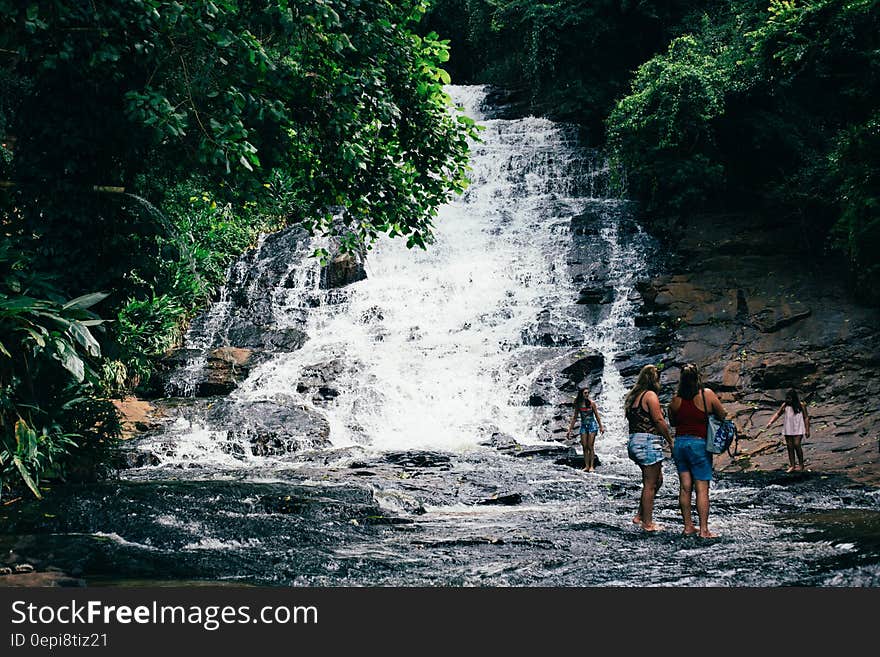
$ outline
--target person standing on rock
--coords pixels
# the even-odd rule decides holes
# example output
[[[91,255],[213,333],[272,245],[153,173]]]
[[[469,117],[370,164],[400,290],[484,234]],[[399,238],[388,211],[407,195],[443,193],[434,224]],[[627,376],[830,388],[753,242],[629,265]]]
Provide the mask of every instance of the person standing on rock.
[[[790,389],[786,395],[786,399],[761,432],[767,430],[783,415],[783,433],[786,443],[790,465],[786,472],[790,473],[798,469],[804,471],[804,457],[802,447],[803,436],[810,437],[810,424],[806,406],[801,403],[796,390]],[[795,458],[797,458],[798,467],[797,468]]]
[[[679,502],[684,524],[683,535],[698,535],[702,538],[716,538],[708,527],[710,484],[713,478],[712,454],[707,451],[706,444],[709,411],[720,421],[726,417],[727,413],[714,391],[703,386],[700,370],[696,364],[688,363],[682,367],[678,389],[669,406],[670,421],[675,428],[675,441],[673,452],[680,483]],[[692,516],[692,496],[696,489],[696,503],[700,529],[695,528]]]
[[[658,369],[653,365],[646,365],[641,369],[635,385],[627,394],[624,405],[630,433],[627,448],[629,458],[639,465],[642,472],[642,488],[638,512],[633,521],[647,531],[655,531],[661,528],[653,522],[654,497],[662,484],[663,442],[664,438],[672,449],[673,439],[659,403],[660,378]]]
[[[589,472],[594,471],[595,450],[594,445],[598,431],[604,433],[604,427],[601,420],[596,403],[590,398],[586,388],[580,388],[573,403],[574,409],[567,435],[567,439],[571,439],[571,434],[578,418],[580,418],[581,425],[579,433],[581,443],[583,448],[584,466],[583,470]]]

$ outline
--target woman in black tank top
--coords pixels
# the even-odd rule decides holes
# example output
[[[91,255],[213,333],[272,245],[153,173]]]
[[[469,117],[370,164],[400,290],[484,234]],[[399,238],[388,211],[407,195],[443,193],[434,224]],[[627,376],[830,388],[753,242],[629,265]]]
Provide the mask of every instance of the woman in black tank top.
[[[625,402],[625,414],[628,421],[630,434],[627,446],[628,455],[642,470],[642,488],[638,512],[632,521],[647,531],[656,531],[660,527],[653,522],[654,497],[662,484],[662,468],[664,439],[672,446],[673,441],[662,412],[657,394],[660,390],[659,372],[655,366],[647,365],[641,370],[635,386],[627,394]]]
[[[644,398],[648,391],[643,391],[633,406],[628,407],[626,411],[630,434],[641,433],[654,433],[654,421],[651,416],[650,412],[645,409],[644,404]]]

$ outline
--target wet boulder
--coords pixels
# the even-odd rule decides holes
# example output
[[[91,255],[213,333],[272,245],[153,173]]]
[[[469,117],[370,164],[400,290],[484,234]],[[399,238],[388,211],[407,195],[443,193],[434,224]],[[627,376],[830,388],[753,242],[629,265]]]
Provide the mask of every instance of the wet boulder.
[[[292,352],[301,348],[308,339],[307,334],[300,330],[295,328],[285,328],[266,332],[263,341],[264,349],[273,353],[280,352]]]
[[[238,387],[239,383],[246,378],[250,371],[253,353],[250,349],[230,347],[222,347],[209,352],[202,377],[196,386],[196,395],[204,397],[227,394]]]
[[[582,339],[581,331],[568,319],[554,317],[548,309],[538,313],[537,322],[522,331],[522,342],[527,345],[547,347],[575,346],[581,343]]]
[[[611,287],[599,285],[590,285],[581,289],[576,303],[580,305],[602,305],[611,303],[614,298],[614,291]]]
[[[519,446],[515,438],[496,429],[495,429],[490,432],[490,437],[486,440],[480,442],[480,446],[491,447],[502,452],[514,450],[519,447]]]
[[[321,289],[339,288],[367,278],[366,272],[362,258],[352,253],[342,253],[333,258],[330,262],[321,269],[321,278],[320,285]]]
[[[311,394],[313,402],[319,404],[332,401],[340,395],[340,385],[350,385],[346,379],[351,376],[358,368],[357,363],[347,363],[338,358],[333,360],[317,363],[304,367],[300,378],[296,384],[296,391],[301,394]]]
[[[329,447],[330,428],[326,418],[285,396],[278,396],[274,399],[249,402],[237,402],[229,399],[223,400],[212,406],[208,413],[208,420],[211,425],[225,431],[230,443],[246,444],[255,456],[278,456],[305,450]]]
[[[569,365],[561,370],[561,374],[574,386],[581,386],[586,385],[593,387],[598,384],[601,379],[602,373],[604,366],[604,357],[599,351],[592,351],[588,352],[579,352],[579,358]]]
[[[495,494],[476,503],[479,505],[504,505],[508,506],[522,504],[522,495],[519,493],[509,493],[507,494]]]

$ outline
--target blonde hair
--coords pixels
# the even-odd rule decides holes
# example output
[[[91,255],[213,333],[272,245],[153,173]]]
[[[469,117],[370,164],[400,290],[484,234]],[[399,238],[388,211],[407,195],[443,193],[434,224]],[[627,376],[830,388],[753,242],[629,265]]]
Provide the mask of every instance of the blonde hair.
[[[640,371],[636,382],[625,398],[624,409],[625,413],[630,408],[635,400],[642,392],[651,391],[658,393],[660,392],[660,380],[659,371],[655,365],[645,365]]]

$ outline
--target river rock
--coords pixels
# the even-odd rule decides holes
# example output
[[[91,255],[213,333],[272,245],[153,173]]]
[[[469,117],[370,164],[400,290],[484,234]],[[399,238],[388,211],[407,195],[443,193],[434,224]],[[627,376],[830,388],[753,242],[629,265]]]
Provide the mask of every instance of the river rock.
[[[510,493],[508,494],[495,494],[490,497],[477,502],[478,505],[517,505],[522,503],[522,495],[519,493]]]
[[[519,446],[515,438],[509,435],[495,429],[489,432],[491,438],[477,443],[482,446],[491,447],[502,452],[507,452],[517,449]]]
[[[581,289],[576,303],[582,305],[607,304],[612,302],[614,298],[614,292],[613,288],[605,286],[588,286]]]
[[[302,374],[296,385],[297,392],[304,394],[311,394],[313,403],[320,404],[332,401],[340,394],[339,385],[347,386],[360,366],[357,362],[345,362],[340,359],[333,360],[312,364],[301,369]]]
[[[439,468],[445,470],[451,468],[450,458],[448,455],[429,451],[408,451],[404,452],[390,452],[384,456],[384,460],[390,463],[406,468]]]
[[[565,446],[551,445],[547,446],[541,445],[534,445],[530,446],[524,446],[520,449],[515,451],[514,454],[517,457],[534,457],[538,456],[557,457],[567,454],[569,452],[569,448]]]
[[[203,373],[203,379],[196,384],[196,395],[203,397],[227,394],[236,388],[242,380],[246,378],[250,370],[253,351],[249,349],[229,347],[222,347],[213,350],[209,353]]]
[[[225,399],[213,405],[207,413],[210,425],[226,432],[230,445],[246,443],[255,456],[277,456],[308,449],[316,449],[330,446],[329,436],[330,428],[325,418],[289,397],[278,396],[273,400],[242,402]]]
[[[343,253],[336,256],[325,266],[321,270],[321,280],[320,284],[323,289],[343,287],[352,283],[365,279],[367,275],[362,258],[354,253]]]
[[[592,351],[590,352],[580,352],[577,360],[560,371],[563,376],[576,387],[583,386],[595,387],[601,379],[602,372],[604,368],[604,357],[599,351]]]
[[[548,308],[538,313],[537,322],[522,332],[522,344],[547,347],[576,346],[581,343],[582,339],[581,333],[571,320],[563,317],[555,317]]]

